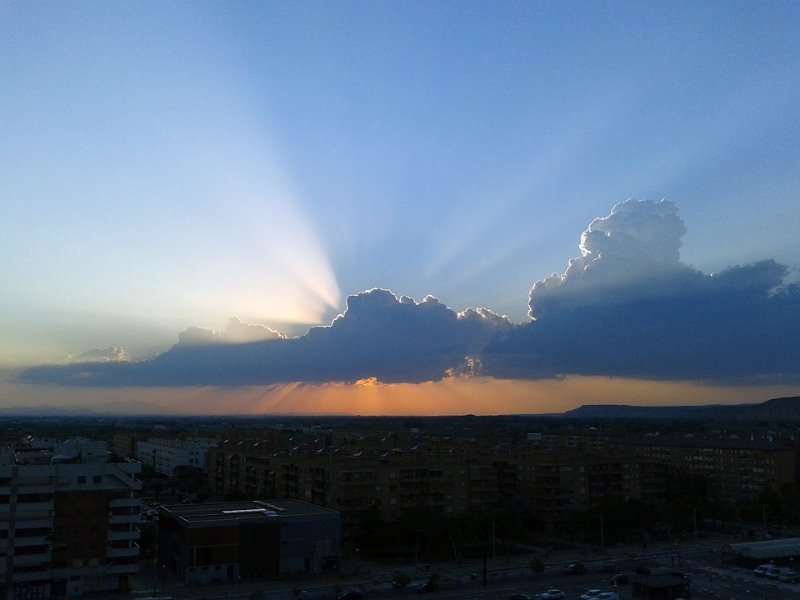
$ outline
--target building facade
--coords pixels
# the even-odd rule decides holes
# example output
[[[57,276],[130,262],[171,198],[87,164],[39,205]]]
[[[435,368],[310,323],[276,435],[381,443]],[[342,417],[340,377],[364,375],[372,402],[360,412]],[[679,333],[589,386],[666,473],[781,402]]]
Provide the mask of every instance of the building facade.
[[[67,456],[64,445],[44,464],[45,453],[39,452],[35,459],[26,451],[18,453],[10,448],[0,456],[0,577],[8,598],[78,597],[88,592],[128,589],[131,577],[138,571],[140,502],[141,483],[137,480],[142,467],[138,463],[102,463],[98,457],[106,455],[93,443],[87,444],[87,462],[81,462],[81,443],[73,443],[70,447],[78,453]]]
[[[229,583],[258,578],[275,578],[286,575],[335,572],[340,562],[341,528],[339,514],[335,511],[304,502],[283,499],[279,500],[229,502],[162,506],[159,510],[159,560],[185,583],[199,585]]]
[[[173,475],[176,469],[187,467],[204,470],[206,466],[206,456],[209,448],[214,447],[219,443],[215,440],[201,439],[177,439],[151,438],[151,439],[136,442],[136,457],[142,464],[152,466],[157,473],[169,476]]]

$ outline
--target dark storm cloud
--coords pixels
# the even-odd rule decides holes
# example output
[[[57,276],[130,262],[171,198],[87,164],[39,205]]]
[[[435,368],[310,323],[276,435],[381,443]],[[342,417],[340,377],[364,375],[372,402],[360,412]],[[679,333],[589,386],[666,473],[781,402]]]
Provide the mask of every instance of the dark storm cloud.
[[[608,217],[595,219],[580,239],[581,256],[570,261],[566,272],[535,283],[528,298],[532,323],[519,327],[488,347],[482,356],[485,373],[501,377],[543,377],[561,374],[595,374],[663,379],[719,380],[767,377],[797,379],[800,375],[800,290],[797,285],[783,285],[788,269],[772,260],[730,268],[718,274],[706,275],[679,262],[679,250],[685,229],[673,203],[630,201],[615,206]]]
[[[566,272],[534,283],[529,296],[530,323],[516,326],[488,309],[469,309],[459,314],[430,296],[420,302],[376,288],[347,298],[347,309],[328,326],[312,328],[305,336],[290,339],[265,326],[246,324],[233,317],[221,333],[195,327],[183,332],[174,348],[152,359],[139,362],[106,362],[36,367],[21,374],[25,382],[107,386],[252,385],[286,382],[354,381],[374,377],[385,382],[416,382],[440,379],[446,375],[477,372],[496,377],[529,379],[571,374],[621,376],[655,379],[723,380],[770,382],[800,380],[800,287],[784,283],[789,269],[771,259],[707,275],[680,262],[680,249],[685,228],[674,204],[666,202],[627,201],[614,207],[608,216],[595,219],[580,237],[580,256],[569,261]]]
[[[510,330],[511,324],[507,319],[485,309],[468,310],[460,315],[430,296],[419,302],[405,296],[398,298],[387,290],[374,289],[347,298],[347,310],[327,327],[316,327],[300,338],[284,339],[277,332],[267,333],[272,339],[251,342],[229,343],[231,331],[253,333],[252,327],[237,321],[222,334],[198,328],[192,328],[181,334],[179,343],[167,352],[151,360],[135,363],[111,365],[88,364],[64,366],[43,366],[28,370],[21,377],[27,382],[114,386],[231,385],[250,385],[298,381],[318,382],[331,381],[354,381],[375,376],[383,382],[415,382],[438,379],[463,366],[467,357],[480,351],[497,332]]]

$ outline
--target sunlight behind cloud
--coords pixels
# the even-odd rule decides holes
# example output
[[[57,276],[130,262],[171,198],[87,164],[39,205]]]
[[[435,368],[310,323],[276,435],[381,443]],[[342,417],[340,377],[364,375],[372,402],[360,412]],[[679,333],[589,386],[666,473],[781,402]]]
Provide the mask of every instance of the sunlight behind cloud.
[[[547,231],[539,226],[540,208],[559,195],[564,179],[574,176],[573,172],[594,142],[606,135],[624,118],[629,86],[618,82],[615,87],[603,83],[582,97],[577,97],[564,107],[565,113],[555,121],[532,116],[523,129],[527,132],[518,143],[520,154],[509,153],[504,159],[508,163],[495,165],[491,176],[477,186],[465,189],[454,205],[458,208],[449,216],[452,226],[438,232],[434,254],[424,267],[422,274],[424,281],[437,282],[437,288],[468,286],[477,278],[507,263],[533,245],[539,246],[549,239]],[[557,214],[547,214],[548,228],[556,228],[583,210],[580,204],[565,202]],[[481,210],[465,210],[476,205],[481,205]],[[517,227],[521,223],[530,223],[530,227]]]
[[[326,250],[296,186],[288,175],[283,155],[269,126],[269,111],[249,97],[245,87],[222,71],[217,76],[225,82],[225,113],[213,111],[214,101],[195,120],[212,119],[216,124],[195,134],[184,122],[179,133],[184,144],[182,151],[174,156],[173,170],[184,175],[181,187],[186,199],[182,208],[192,210],[198,221],[181,224],[180,238],[193,241],[193,265],[198,271],[182,275],[183,298],[192,308],[191,314],[202,320],[201,325],[212,325],[220,319],[235,315],[248,321],[270,324],[319,324],[329,310],[339,308],[341,294]]]

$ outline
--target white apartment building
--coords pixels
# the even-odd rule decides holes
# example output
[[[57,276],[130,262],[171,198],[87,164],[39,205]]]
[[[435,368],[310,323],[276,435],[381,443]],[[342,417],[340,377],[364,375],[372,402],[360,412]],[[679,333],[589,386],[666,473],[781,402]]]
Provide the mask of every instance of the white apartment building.
[[[219,441],[212,439],[199,438],[183,440],[177,439],[152,438],[145,441],[139,441],[136,445],[136,456],[139,461],[154,468],[156,472],[169,476],[173,474],[176,468],[185,467],[192,467],[205,470],[206,469],[208,448],[217,446]]]
[[[141,482],[137,478],[141,470],[141,464],[100,462],[98,457],[106,455],[95,442],[88,442],[86,453],[79,442],[71,444],[73,450],[77,448],[77,456],[60,448],[60,454],[52,454],[50,464],[44,464],[41,451],[33,456],[29,450],[18,452],[9,448],[0,451],[0,584],[9,600],[58,597],[80,597],[86,592],[128,590],[131,577],[138,571]],[[83,453],[89,462],[79,462]]]

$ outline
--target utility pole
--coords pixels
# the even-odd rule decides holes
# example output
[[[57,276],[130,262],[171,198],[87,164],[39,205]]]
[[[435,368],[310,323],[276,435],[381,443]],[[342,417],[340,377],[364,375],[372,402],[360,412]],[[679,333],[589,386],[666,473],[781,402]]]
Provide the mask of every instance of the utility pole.
[[[601,548],[603,552],[605,551],[604,534],[604,517],[602,513],[600,515],[600,532]]]
[[[415,574],[419,574],[419,550],[421,534],[423,533],[424,529],[419,529],[417,535],[416,543],[415,548]]]
[[[493,519],[492,524],[492,557],[493,561],[496,561],[496,537],[495,522]]]

